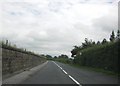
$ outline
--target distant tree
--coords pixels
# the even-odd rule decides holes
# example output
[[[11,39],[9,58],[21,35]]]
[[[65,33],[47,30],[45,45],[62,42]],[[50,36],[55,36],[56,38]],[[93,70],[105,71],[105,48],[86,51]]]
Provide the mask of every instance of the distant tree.
[[[99,40],[97,43],[97,45],[101,44]]]
[[[106,42],[108,41],[104,38],[102,42],[102,44],[108,43]]]
[[[119,40],[120,40],[120,30],[117,31],[117,35],[116,39]]]
[[[40,55],[45,57],[45,55],[43,54]]]
[[[65,58],[67,59],[70,58],[66,55],[62,55],[64,59]]]
[[[94,40],[92,43],[94,46],[96,44]]]
[[[68,59],[68,56],[63,54],[62,54],[57,58],[64,58]]]
[[[8,40],[6,40],[6,45],[8,45]]]
[[[115,41],[115,35],[113,30],[112,33],[110,36],[110,41],[113,42]]]
[[[55,60],[57,57],[58,56],[54,56]]]
[[[52,59],[52,56],[50,55],[46,55],[47,60],[48,59]]]

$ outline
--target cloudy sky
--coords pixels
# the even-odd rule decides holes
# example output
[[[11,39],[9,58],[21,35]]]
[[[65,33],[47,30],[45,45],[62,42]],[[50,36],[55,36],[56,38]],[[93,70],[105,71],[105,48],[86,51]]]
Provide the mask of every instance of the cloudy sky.
[[[70,52],[73,48],[74,45],[81,45],[85,38],[91,39],[96,41],[100,40],[100,41],[104,38],[109,39],[109,36],[112,30],[117,30],[118,28],[118,1],[120,0],[1,0],[0,19],[0,27],[0,39],[2,40],[6,40],[6,39],[10,40],[11,43],[15,44],[19,47],[25,48],[34,52],[42,54],[49,54],[54,56],[55,55],[66,54],[70,56]]]

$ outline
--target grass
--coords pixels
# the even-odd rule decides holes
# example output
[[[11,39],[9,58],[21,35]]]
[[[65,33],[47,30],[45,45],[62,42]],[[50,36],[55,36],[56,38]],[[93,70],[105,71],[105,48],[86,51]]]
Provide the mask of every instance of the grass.
[[[77,64],[68,64],[71,66],[82,69],[90,71],[93,71],[102,73],[113,76],[120,76],[120,73],[116,73],[111,71],[98,68],[96,68],[85,66],[81,66]]]
[[[85,70],[89,71],[93,71],[106,74],[106,75],[115,76],[120,76],[120,73],[117,73],[110,71],[98,68],[96,68],[85,66],[81,66],[78,64],[71,64],[64,62],[61,63],[67,64],[71,66]],[[61,61],[60,60],[60,62],[61,62]]]

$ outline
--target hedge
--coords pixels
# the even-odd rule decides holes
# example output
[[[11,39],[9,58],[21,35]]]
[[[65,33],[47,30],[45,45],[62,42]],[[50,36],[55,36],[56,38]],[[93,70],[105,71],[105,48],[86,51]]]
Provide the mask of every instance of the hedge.
[[[74,62],[74,63],[78,64],[82,66],[87,66],[92,67],[99,68],[112,71],[114,72],[118,72],[118,64],[119,66],[118,59],[118,54],[119,50],[118,49],[120,48],[118,48],[120,45],[119,46],[120,42],[119,40],[119,42],[109,43],[102,45],[96,46],[89,48],[85,49],[81,51],[82,55],[79,55],[79,54],[75,57]]]

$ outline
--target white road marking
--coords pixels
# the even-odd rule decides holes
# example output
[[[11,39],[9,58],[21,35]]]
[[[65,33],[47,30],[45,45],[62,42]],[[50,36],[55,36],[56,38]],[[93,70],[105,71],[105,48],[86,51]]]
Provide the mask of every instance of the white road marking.
[[[69,76],[74,82],[80,86],[81,86],[79,82],[75,80],[72,76],[69,75]]]
[[[69,74],[64,70],[62,71],[66,74]]]
[[[63,68],[58,65],[58,64],[53,61],[51,62],[55,63],[67,76],[68,74],[69,78],[73,80],[77,85],[82,86],[81,84],[70,75],[64,70],[63,69]]]
[[[60,69],[62,69],[63,70],[61,66]]]

